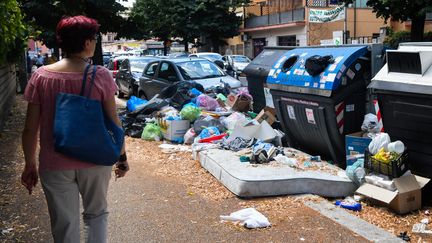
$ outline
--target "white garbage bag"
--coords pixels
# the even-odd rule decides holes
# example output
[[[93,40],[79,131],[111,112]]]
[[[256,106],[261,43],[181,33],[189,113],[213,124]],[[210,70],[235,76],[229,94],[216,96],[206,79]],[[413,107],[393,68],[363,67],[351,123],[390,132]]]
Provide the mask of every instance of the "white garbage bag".
[[[382,148],[386,148],[387,150],[387,146],[391,141],[389,135],[386,133],[380,133],[375,137],[373,138],[368,147],[369,152],[374,155]]]
[[[221,215],[219,219],[227,221],[241,222],[242,225],[247,228],[262,228],[270,226],[270,223],[266,217],[255,209],[253,208],[246,208],[232,213],[228,216],[225,216]]]

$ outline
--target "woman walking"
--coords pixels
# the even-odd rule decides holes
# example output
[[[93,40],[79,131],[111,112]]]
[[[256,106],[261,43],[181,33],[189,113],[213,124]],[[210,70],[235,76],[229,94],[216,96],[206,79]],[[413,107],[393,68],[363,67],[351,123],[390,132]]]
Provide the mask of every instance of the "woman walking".
[[[21,182],[28,190],[30,194],[37,183],[39,175],[46,198],[51,221],[51,229],[55,243],[75,243],[80,241],[80,223],[79,199],[81,195],[84,210],[83,215],[86,242],[97,243],[107,242],[107,192],[112,170],[112,166],[100,166],[66,156],[55,151],[53,130],[54,124],[56,95],[60,92],[64,93],[79,94],[81,90],[84,71],[89,64],[89,60],[94,54],[99,26],[96,20],[83,16],[75,16],[61,19],[57,26],[56,33],[57,41],[65,56],[62,60],[50,65],[43,66],[34,73],[29,81],[24,96],[28,103],[27,115],[22,140],[25,159],[25,167],[22,175]],[[106,115],[120,127],[121,123],[117,115],[114,96],[117,88],[108,70],[101,66],[97,66],[92,90],[87,84],[85,92],[91,91],[90,98],[101,102]],[[123,144],[121,155],[115,167],[115,177],[123,177],[129,169]],[[40,141],[39,164],[36,163],[36,153],[38,138],[38,131]]]

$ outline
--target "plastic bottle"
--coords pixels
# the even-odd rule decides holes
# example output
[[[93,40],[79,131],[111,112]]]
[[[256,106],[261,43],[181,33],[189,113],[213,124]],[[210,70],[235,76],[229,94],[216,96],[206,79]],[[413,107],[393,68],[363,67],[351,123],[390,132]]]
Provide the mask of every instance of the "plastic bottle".
[[[335,203],[336,206],[339,206],[343,208],[355,211],[361,211],[362,208],[361,203],[354,202],[352,203],[339,200],[338,199]]]

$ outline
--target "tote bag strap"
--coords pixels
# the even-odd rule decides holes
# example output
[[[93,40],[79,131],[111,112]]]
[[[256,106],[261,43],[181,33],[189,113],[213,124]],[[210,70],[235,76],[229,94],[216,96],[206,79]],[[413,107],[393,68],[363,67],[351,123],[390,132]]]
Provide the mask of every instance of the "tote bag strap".
[[[93,85],[94,87],[94,82],[96,71],[97,66],[95,65],[93,65],[92,75],[90,83],[90,88],[88,94],[86,96],[87,100],[90,96],[92,91]],[[80,94],[80,96],[83,96],[85,91],[87,75],[89,68],[92,65],[87,65],[84,74],[83,79],[82,86]]]

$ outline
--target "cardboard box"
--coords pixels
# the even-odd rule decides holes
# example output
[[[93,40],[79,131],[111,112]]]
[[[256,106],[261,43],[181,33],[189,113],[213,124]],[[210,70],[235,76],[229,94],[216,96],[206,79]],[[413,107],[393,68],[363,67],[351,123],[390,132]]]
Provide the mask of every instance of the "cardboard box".
[[[233,111],[246,112],[250,110],[251,108],[252,100],[249,96],[242,94],[244,95],[235,95],[231,94],[229,95],[228,95],[226,104],[231,107]]]
[[[355,133],[349,134],[345,136],[345,138],[346,156],[352,155],[363,154],[364,154],[365,150],[369,145],[372,140],[371,138],[367,137],[363,137],[363,132],[357,132]]]
[[[410,174],[395,179],[393,180],[397,191],[392,191],[367,183],[362,184],[357,190],[356,193],[363,195],[371,199],[376,203],[384,205],[388,207],[394,211],[399,214],[404,214],[421,208],[422,200],[421,190],[430,180],[430,179]]]
[[[264,142],[270,142],[274,140],[276,138],[277,134],[273,128],[264,120],[261,124],[255,125],[249,125],[243,126],[237,123],[234,129],[229,138],[229,139],[233,139],[236,137],[241,137],[247,139],[254,138],[262,140]]]
[[[159,120],[159,126],[161,127],[161,131],[164,139],[173,142],[179,143],[183,143],[184,139],[184,135],[190,127],[190,121],[188,120]]]
[[[274,108],[268,107],[264,107],[260,112],[255,118],[255,120],[256,120],[260,123],[264,120],[266,120],[269,125],[272,125],[276,120],[276,113]]]

